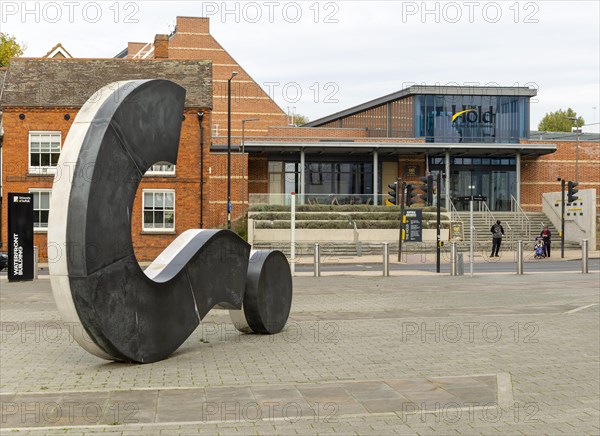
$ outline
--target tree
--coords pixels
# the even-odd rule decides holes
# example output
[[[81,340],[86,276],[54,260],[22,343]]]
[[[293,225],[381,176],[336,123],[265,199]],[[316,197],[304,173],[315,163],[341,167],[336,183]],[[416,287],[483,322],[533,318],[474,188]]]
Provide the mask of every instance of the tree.
[[[8,66],[9,61],[12,57],[16,57],[21,56],[26,48],[25,44],[19,44],[14,36],[11,36],[5,33],[0,32],[0,67],[4,67]]]
[[[294,125],[299,126],[300,126],[309,122],[310,121],[308,117],[303,115],[298,114],[294,114],[293,117],[293,121]]]
[[[569,107],[566,111],[559,109],[559,111],[547,113],[540,122],[538,126],[538,131],[563,132],[571,132],[573,127],[579,126],[580,127],[586,123],[582,117],[578,117],[577,122],[568,118],[571,117],[577,117],[576,113]]]

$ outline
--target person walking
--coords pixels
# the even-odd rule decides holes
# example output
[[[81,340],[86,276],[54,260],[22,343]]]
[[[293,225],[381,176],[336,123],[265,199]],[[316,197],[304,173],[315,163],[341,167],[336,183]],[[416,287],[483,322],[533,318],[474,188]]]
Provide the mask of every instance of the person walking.
[[[504,230],[501,224],[501,220],[497,220],[495,224],[491,226],[490,230],[493,236],[493,241],[491,257],[499,257],[499,252],[502,240],[504,234]]]
[[[546,225],[540,234],[540,235],[543,239],[544,245],[544,253],[546,257],[550,257],[551,249],[551,231],[550,231],[548,226]]]

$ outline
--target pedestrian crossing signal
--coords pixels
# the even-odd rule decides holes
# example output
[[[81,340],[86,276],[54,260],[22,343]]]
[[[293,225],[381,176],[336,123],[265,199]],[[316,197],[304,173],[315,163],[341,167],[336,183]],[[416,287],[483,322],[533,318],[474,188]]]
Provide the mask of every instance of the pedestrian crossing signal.
[[[431,206],[433,203],[433,178],[432,174],[427,176],[420,179],[424,184],[418,187],[424,193],[418,196],[423,200],[427,206]]]
[[[388,202],[394,205],[398,205],[398,189],[397,182],[395,182],[391,184],[388,184],[388,188],[390,189],[388,192],[388,196],[389,196],[387,200]]]
[[[576,201],[579,197],[575,195],[579,190],[575,188],[578,186],[578,182],[568,181],[568,196],[567,201],[568,203],[572,203]]]
[[[407,207],[411,207],[414,204],[418,203],[418,199],[419,197],[415,191],[415,187],[411,184],[407,184],[406,187],[406,202],[405,202]]]

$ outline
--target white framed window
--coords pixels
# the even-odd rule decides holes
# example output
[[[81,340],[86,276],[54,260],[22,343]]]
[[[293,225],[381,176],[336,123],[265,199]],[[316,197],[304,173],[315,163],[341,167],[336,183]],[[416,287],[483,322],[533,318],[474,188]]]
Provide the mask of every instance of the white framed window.
[[[31,131],[29,134],[29,172],[33,174],[55,174],[61,150],[61,132],[45,131]]]
[[[46,232],[48,229],[48,220],[50,205],[51,193],[51,189],[41,189],[37,190],[31,189],[28,191],[33,195],[34,231],[39,232]]]
[[[166,232],[175,232],[175,190],[143,190],[143,231]]]
[[[158,162],[150,167],[146,172],[144,176],[175,176],[175,165],[168,162]]]

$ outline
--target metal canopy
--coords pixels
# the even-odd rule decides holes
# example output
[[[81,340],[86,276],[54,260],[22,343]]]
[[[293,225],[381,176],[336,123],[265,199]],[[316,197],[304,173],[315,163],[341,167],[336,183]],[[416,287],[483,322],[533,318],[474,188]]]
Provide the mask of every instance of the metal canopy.
[[[335,154],[370,155],[376,150],[380,156],[405,155],[418,155],[427,154],[431,156],[443,156],[447,152],[452,156],[488,156],[492,157],[513,156],[519,153],[523,156],[539,156],[554,153],[558,147],[554,144],[502,144],[480,143],[426,143],[420,142],[416,143],[372,142],[291,142],[257,141],[245,143],[245,151],[254,154],[284,155],[292,153],[299,153],[302,149],[308,154]]]

